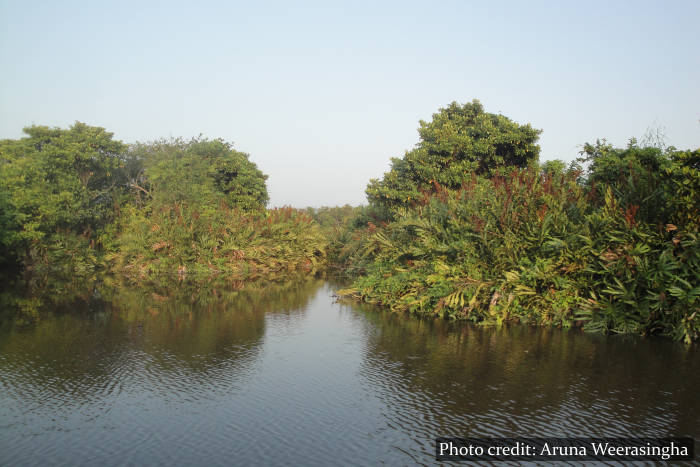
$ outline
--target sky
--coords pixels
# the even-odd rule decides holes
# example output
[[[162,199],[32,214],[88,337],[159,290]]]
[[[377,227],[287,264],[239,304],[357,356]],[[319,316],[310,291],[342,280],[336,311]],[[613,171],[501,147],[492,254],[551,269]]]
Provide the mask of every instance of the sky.
[[[700,145],[700,1],[550,1],[504,2],[440,1],[250,2],[12,1],[0,0],[0,138],[20,138],[24,127],[34,124],[68,128],[75,120],[108,129],[122,142],[146,142],[162,138],[203,136],[231,141],[267,174],[271,206],[325,206],[366,203],[365,188],[370,178],[379,178],[389,169],[391,157],[401,157],[418,142],[417,125],[451,102],[481,101],[486,110],[541,129],[541,159],[575,159],[582,144],[601,138],[621,147],[632,137],[641,138],[649,128],[662,130],[667,143],[686,150]]]

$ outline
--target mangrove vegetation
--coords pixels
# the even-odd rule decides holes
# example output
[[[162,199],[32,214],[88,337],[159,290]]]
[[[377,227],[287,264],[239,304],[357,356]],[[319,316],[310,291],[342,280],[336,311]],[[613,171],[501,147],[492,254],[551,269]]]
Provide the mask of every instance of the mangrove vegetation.
[[[0,141],[0,261],[7,282],[52,292],[95,281],[168,287],[172,283],[207,284],[202,290],[218,290],[211,283],[239,284],[256,279],[266,281],[299,273],[311,274],[330,268],[350,276],[351,286],[339,292],[343,297],[409,313],[490,324],[518,323],[566,327],[581,326],[587,331],[663,335],[689,343],[700,338],[700,151],[664,146],[662,138],[631,139],[625,148],[614,147],[603,140],[584,144],[576,161],[539,161],[538,129],[489,112],[477,100],[464,104],[453,103],[435,113],[430,122],[419,122],[419,143],[400,158],[392,158],[390,171],[367,184],[367,206],[296,209],[290,207],[267,209],[266,177],[247,155],[221,139],[174,139],[126,145],[106,130],[76,122],[69,130],[32,125],[21,139]]]
[[[137,282],[159,281],[190,276],[204,277],[225,274],[230,281],[255,278],[283,271],[314,271],[323,263],[327,243],[318,226],[305,212],[289,208],[265,209],[268,199],[264,175],[248,157],[224,141],[197,138],[187,142],[179,139],[127,146],[102,129],[77,123],[67,130],[33,126],[25,129],[26,139],[1,141],[0,233],[4,266],[45,281],[85,279],[99,271],[117,273]]]

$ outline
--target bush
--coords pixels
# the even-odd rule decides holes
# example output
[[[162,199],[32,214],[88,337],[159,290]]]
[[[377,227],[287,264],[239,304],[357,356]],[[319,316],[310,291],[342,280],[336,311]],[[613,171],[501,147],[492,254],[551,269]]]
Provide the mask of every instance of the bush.
[[[76,122],[69,130],[36,126],[25,128],[26,137],[19,140],[0,140],[0,243],[4,251],[0,256],[6,261],[23,263],[26,268],[41,269],[48,273],[84,274],[93,270],[96,264],[95,256],[96,240],[100,231],[114,219],[114,207],[124,192],[123,172],[125,145],[112,139],[112,135],[103,129]]]
[[[381,180],[371,179],[366,191],[370,204],[391,209],[409,206],[420,200],[425,192],[430,192],[437,186],[450,189],[457,189],[473,174],[488,176],[507,173],[512,167],[525,167],[537,160],[540,148],[536,143],[541,132],[528,125],[520,125],[502,115],[487,113],[479,101],[475,100],[462,106],[454,102],[434,115],[431,122],[421,121],[419,130],[420,140],[415,149],[407,152],[402,159],[392,158],[392,168]]]
[[[371,209],[392,209],[385,222],[373,223],[355,231],[347,263],[362,275],[341,295],[403,311],[496,324],[512,321],[563,326],[583,325],[589,331],[648,334],[659,333],[687,343],[700,338],[700,248],[698,229],[700,218],[700,152],[638,146],[633,139],[624,150],[599,142],[585,145],[581,162],[589,164],[587,172],[567,168],[559,161],[550,161],[537,168],[531,158],[494,160],[485,167],[474,162],[485,159],[469,119],[455,120],[443,109],[429,129],[446,129],[432,140],[425,134],[417,149],[396,161],[382,182],[372,181],[367,191]],[[430,165],[430,190],[421,177],[415,177],[417,163]],[[433,163],[428,148],[441,155],[458,154],[462,163],[448,157],[443,165]],[[434,151],[440,135],[447,135],[442,152]],[[470,141],[459,150],[448,142]],[[533,135],[528,127],[522,135]],[[465,106],[464,110],[481,111]]]
[[[230,208],[225,203],[213,208],[175,202],[143,210],[131,207],[124,212],[123,224],[108,258],[113,269],[137,281],[181,279],[185,277],[207,277],[224,274],[232,280],[252,278],[293,270],[316,271],[325,260],[326,241],[316,223],[306,213],[290,208],[283,208],[266,211],[245,212],[237,208]]]

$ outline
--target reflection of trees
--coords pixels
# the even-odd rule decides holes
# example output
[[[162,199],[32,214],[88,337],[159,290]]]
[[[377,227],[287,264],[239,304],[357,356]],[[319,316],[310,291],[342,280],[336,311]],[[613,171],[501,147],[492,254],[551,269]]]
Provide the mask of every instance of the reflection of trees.
[[[177,283],[168,288],[151,289],[126,287],[116,284],[102,285],[77,295],[72,288],[67,301],[62,302],[59,297],[21,297],[13,303],[33,303],[33,315],[29,325],[24,310],[6,310],[0,323],[0,380],[4,380],[3,389],[25,402],[71,404],[105,397],[125,385],[144,390],[156,390],[160,387],[194,393],[199,389],[216,390],[218,384],[228,388],[245,378],[259,352],[265,330],[265,313],[278,313],[301,308],[319,288],[321,281],[296,279],[278,283],[236,284],[232,287],[211,284]]]
[[[478,327],[443,321],[420,320],[395,314],[371,311],[364,314],[371,326],[363,375],[392,409],[387,417],[423,427],[413,416],[419,412],[418,405],[427,404],[432,411],[426,419],[433,434],[471,435],[615,435],[638,436],[699,435],[700,425],[697,421],[697,387],[700,382],[700,360],[695,350],[664,340],[611,337],[583,334],[579,332],[517,326],[503,329]]]

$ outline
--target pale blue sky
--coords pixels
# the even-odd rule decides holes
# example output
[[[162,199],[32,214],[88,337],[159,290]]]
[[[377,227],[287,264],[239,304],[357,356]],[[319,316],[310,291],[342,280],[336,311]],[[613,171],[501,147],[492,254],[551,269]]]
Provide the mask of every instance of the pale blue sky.
[[[573,159],[582,143],[604,137],[618,146],[652,126],[665,128],[667,142],[681,148],[700,147],[700,1],[508,2],[329,2],[134,2],[0,1],[0,138],[20,138],[22,127],[33,124],[67,127],[76,120],[108,128],[123,142],[145,141],[172,136],[222,137],[247,153],[269,177],[270,205],[311,206],[364,203],[366,182],[388,170],[390,157],[399,156],[416,144],[418,122],[452,101],[481,100],[486,109],[544,130],[541,139],[542,159]]]

